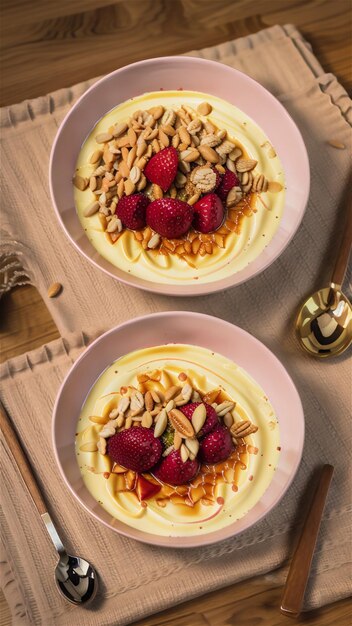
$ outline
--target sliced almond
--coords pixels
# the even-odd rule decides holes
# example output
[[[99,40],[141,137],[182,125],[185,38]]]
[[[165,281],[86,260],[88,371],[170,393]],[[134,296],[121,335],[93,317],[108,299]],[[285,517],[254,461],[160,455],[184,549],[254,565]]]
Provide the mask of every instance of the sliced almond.
[[[62,284],[58,282],[56,282],[49,286],[47,293],[49,298],[53,298],[57,296],[61,292],[62,288]]]
[[[176,134],[176,130],[169,124],[165,125],[164,124],[161,128],[168,136],[172,137]]]
[[[88,184],[88,179],[78,175],[76,175],[73,177],[73,181],[72,181],[74,186],[81,191],[83,191],[87,188]]]
[[[86,217],[90,217],[95,214],[96,214],[100,207],[99,202],[95,201],[93,201],[93,202],[89,204],[83,212],[83,215]]]
[[[186,438],[185,440],[185,444],[189,451],[190,452],[195,456],[193,457],[197,456],[199,449],[199,442],[197,438]]]
[[[155,403],[159,403],[160,402],[160,398],[158,394],[155,390],[151,390],[150,392]]]
[[[256,166],[258,162],[257,160],[251,159],[238,159],[236,162],[236,168],[238,172],[247,172],[253,170]]]
[[[110,419],[112,420],[117,418],[119,414],[119,412],[118,408],[114,408],[114,409],[110,411],[109,416]]]
[[[159,139],[162,146],[166,148],[167,147],[169,146],[170,142],[168,135],[160,128],[159,129]]]
[[[136,144],[137,140],[137,136],[135,131],[133,128],[129,128],[127,134],[129,141],[130,146],[132,147]]]
[[[119,400],[118,407],[117,406],[118,410],[119,413],[123,413],[129,408],[130,402],[130,398],[126,396],[124,396]]]
[[[81,445],[79,449],[83,452],[97,452],[98,450],[97,444],[94,442],[88,442],[86,443]]]
[[[203,158],[211,163],[218,163],[219,159],[219,156],[215,150],[209,146],[205,145],[200,145],[198,148],[199,152]]]
[[[175,123],[176,119],[176,115],[174,111],[170,109],[169,109],[164,112],[161,120],[161,124],[164,125],[169,125],[173,126]]]
[[[153,184],[152,188],[152,192],[154,199],[160,199],[164,196],[162,188],[158,185],[157,184]]]
[[[142,417],[141,425],[144,427],[149,428],[152,426],[153,422],[153,418],[150,412],[149,411],[145,411]]]
[[[180,434],[176,431],[175,430],[174,436],[174,440],[173,445],[175,450],[181,449],[180,448],[182,444],[182,438]]]
[[[138,146],[134,145],[129,152],[127,158],[126,163],[130,170],[132,169],[134,162],[136,158],[137,147]]]
[[[124,191],[126,196],[132,195],[134,193],[135,189],[135,185],[132,181],[131,179],[127,179],[124,184]]]
[[[233,420],[234,421],[232,414],[229,412],[227,412],[224,416],[223,420],[226,427],[227,425],[228,429],[229,427],[230,429],[233,424]]]
[[[112,140],[113,139],[113,135],[110,133],[99,133],[95,138],[96,142],[99,143],[106,143]]]
[[[183,126],[181,126],[178,132],[179,135],[182,142],[188,146],[191,142],[191,137],[189,133],[185,127]]]
[[[197,107],[197,111],[200,115],[204,115],[205,116],[210,114],[212,110],[212,106],[207,102],[203,102]]]
[[[107,447],[106,439],[99,437],[99,441],[97,445],[98,450],[102,456],[106,455]]]
[[[199,200],[200,196],[200,192],[197,192],[188,199],[188,204],[192,206]]]
[[[188,148],[180,153],[180,156],[181,160],[190,163],[196,161],[199,157],[200,153],[199,152],[196,148]]]
[[[116,424],[117,428],[121,428],[124,424],[125,420],[125,418],[124,414],[120,414],[116,420]]]
[[[162,454],[163,457],[167,457],[174,449],[174,447],[175,446],[171,445],[167,448],[166,448]]]
[[[146,409],[149,411],[153,410],[154,406],[154,401],[152,395],[150,391],[147,391],[144,399]]]
[[[148,112],[152,115],[155,120],[157,120],[163,115],[164,111],[164,107],[160,105],[158,106],[152,107]]]
[[[141,171],[139,167],[135,166],[133,166],[130,173],[130,179],[132,182],[132,183],[136,185],[140,179],[141,177]]]
[[[115,138],[119,137],[125,133],[128,127],[127,123],[123,122],[118,124],[113,128],[113,135]]]
[[[195,434],[199,433],[203,426],[205,422],[206,418],[206,408],[203,402],[197,406],[192,415],[192,423],[194,430]]]
[[[175,386],[171,386],[168,390],[167,389],[164,395],[166,403],[177,395],[178,395],[181,390],[181,388],[177,386],[173,385]]]
[[[168,401],[165,407],[166,412],[168,413],[173,409],[175,408],[175,401],[172,399]]]
[[[337,148],[335,149],[340,149],[342,150],[346,148],[345,144],[337,140],[333,139],[329,140],[326,142],[332,147]]]
[[[162,409],[157,418],[157,419],[154,431],[154,437],[156,438],[161,436],[165,430],[167,426],[168,421],[168,417],[165,409]]]
[[[157,233],[155,233],[151,238],[148,243],[148,248],[150,249],[154,249],[158,247],[161,241],[161,238],[159,234]]]
[[[123,177],[127,179],[129,177],[130,173],[130,169],[125,161],[121,161],[119,165],[119,170],[118,170],[122,175]]]
[[[131,415],[127,417],[125,423],[125,429],[128,429],[132,427],[132,423],[134,415]]]
[[[194,429],[191,423],[187,417],[183,413],[177,409],[173,409],[169,414],[170,421],[175,429],[179,432],[182,437],[187,437],[192,438],[194,435]]]
[[[184,463],[188,460],[189,456],[189,451],[187,447],[183,444],[182,443],[180,450],[180,454],[181,458]]]

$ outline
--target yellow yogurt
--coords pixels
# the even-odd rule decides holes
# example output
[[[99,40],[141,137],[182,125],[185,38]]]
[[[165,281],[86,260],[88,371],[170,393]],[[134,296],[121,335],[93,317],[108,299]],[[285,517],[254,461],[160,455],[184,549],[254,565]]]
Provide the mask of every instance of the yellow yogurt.
[[[220,128],[227,130],[230,137],[240,143],[245,149],[249,157],[259,161],[255,171],[262,174],[270,181],[275,181],[281,184],[283,189],[278,193],[262,193],[256,200],[256,213],[243,220],[240,234],[230,233],[226,240],[226,247],[222,249],[215,247],[213,253],[197,258],[192,267],[176,255],[165,256],[154,251],[145,251],[136,240],[132,232],[126,230],[114,245],[112,244],[103,230],[97,214],[88,218],[84,217],[84,209],[96,198],[90,190],[80,191],[74,187],[74,197],[79,219],[91,243],[104,258],[125,272],[145,280],[167,284],[187,285],[195,280],[199,283],[210,283],[227,277],[243,269],[261,253],[271,240],[278,228],[283,213],[285,196],[284,185],[284,172],[278,157],[266,147],[271,146],[265,134],[253,121],[238,108],[219,98],[203,93],[187,91],[161,91],[143,94],[119,105],[103,117],[96,125],[82,146],[76,165],[79,174],[84,177],[89,177],[96,168],[89,163],[90,156],[97,148],[95,138],[98,133],[107,132],[112,125],[126,120],[138,109],[147,109],[159,105],[176,109],[185,104],[195,109],[203,101],[209,102],[213,108],[212,113],[206,118]]]
[[[170,536],[187,536],[215,531],[227,526],[245,515],[260,499],[269,486],[278,462],[280,446],[279,427],[274,411],[263,390],[244,370],[223,356],[200,347],[181,344],[170,344],[135,351],[119,359],[106,369],[91,389],[83,407],[77,426],[76,449],[77,459],[85,485],[92,495],[111,516],[130,526],[148,533]],[[238,491],[234,492],[231,484],[222,483],[216,486],[215,498],[223,499],[223,505],[204,506],[200,501],[192,508],[185,505],[168,502],[164,508],[160,508],[154,499],[149,500],[146,509],[142,507],[133,493],[115,491],[119,475],[111,474],[105,479],[104,472],[110,473],[112,464],[109,458],[97,452],[83,452],[79,449],[84,443],[97,442],[102,425],[90,422],[89,417],[105,415],[115,407],[120,397],[120,387],[132,385],[138,387],[137,374],[154,369],[162,370],[162,379],[154,388],[179,384],[178,376],[180,372],[186,372],[195,387],[204,393],[220,387],[237,403],[233,415],[237,421],[248,419],[258,426],[258,431],[247,439],[249,445],[248,467],[241,471],[237,483]]]

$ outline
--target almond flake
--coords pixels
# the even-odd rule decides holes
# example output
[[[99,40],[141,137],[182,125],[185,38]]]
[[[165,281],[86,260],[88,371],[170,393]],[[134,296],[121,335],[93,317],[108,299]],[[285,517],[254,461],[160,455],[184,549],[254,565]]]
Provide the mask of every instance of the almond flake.
[[[199,433],[203,426],[205,422],[206,418],[206,408],[203,402],[197,406],[192,415],[192,423],[194,430],[196,434]]]
[[[188,460],[189,456],[189,451],[187,447],[183,444],[182,443],[180,450],[180,455],[183,462],[184,463]]]
[[[157,418],[157,419],[154,431],[154,437],[156,438],[161,436],[167,427],[168,419],[167,413],[165,409],[162,409]]]

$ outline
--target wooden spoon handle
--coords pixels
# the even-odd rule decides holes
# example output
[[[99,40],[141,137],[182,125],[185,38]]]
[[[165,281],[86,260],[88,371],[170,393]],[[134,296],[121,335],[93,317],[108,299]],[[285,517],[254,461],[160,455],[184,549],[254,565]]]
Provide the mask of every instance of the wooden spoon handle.
[[[321,474],[319,482],[310,510],[308,514],[296,549],[292,559],[282,597],[281,604],[281,612],[286,615],[292,617],[297,617],[301,611],[305,591],[310,571],[314,551],[327,495],[334,470],[333,466],[329,465],[324,465]]]
[[[344,231],[338,255],[335,264],[331,280],[331,282],[335,285],[341,286],[342,285],[347,267],[352,244],[352,203],[350,198],[348,203],[347,212],[347,217]]]
[[[0,427],[7,445],[10,450],[19,471],[30,493],[40,515],[42,515],[47,512],[47,507],[41,494],[28,460],[20,443],[16,433],[4,408],[0,402]]]

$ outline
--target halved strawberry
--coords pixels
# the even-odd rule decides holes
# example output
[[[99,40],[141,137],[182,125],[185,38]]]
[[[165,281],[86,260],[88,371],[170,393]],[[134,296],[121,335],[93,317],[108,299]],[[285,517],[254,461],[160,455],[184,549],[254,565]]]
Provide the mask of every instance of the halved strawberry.
[[[156,232],[169,239],[174,239],[180,237],[188,231],[191,225],[194,213],[193,208],[187,203],[177,199],[167,198],[163,198],[153,201],[148,205],[146,214],[147,224]]]
[[[221,225],[223,221],[225,213],[222,203],[217,194],[212,193],[204,196],[194,204],[194,214],[193,225],[196,230],[202,233],[208,233],[217,230]]]
[[[154,476],[163,482],[172,485],[181,485],[190,482],[197,474],[199,470],[199,462],[196,460],[188,460],[183,463],[179,450],[173,450],[167,457],[163,459],[153,471]]]
[[[158,462],[162,453],[162,445],[159,439],[154,437],[154,433],[151,429],[143,427],[135,427],[119,432],[108,439],[107,448],[107,452],[113,461],[126,468],[139,472],[143,472],[148,470]]]
[[[222,201],[226,201],[227,196],[231,189],[235,186],[239,186],[240,184],[239,180],[235,173],[234,173],[227,168],[221,179],[221,181],[217,189],[217,194]]]
[[[146,209],[150,201],[147,196],[141,193],[128,196],[123,196],[119,201],[115,212],[125,227],[136,230],[146,227]]]
[[[147,164],[144,170],[144,174],[149,181],[160,186],[165,193],[168,190],[175,178],[177,173],[178,163],[178,151],[173,147],[169,147],[163,149],[152,157]]]
[[[213,464],[227,459],[234,449],[234,446],[230,432],[226,427],[219,424],[218,426],[207,435],[203,439],[200,443],[199,454],[198,452],[199,459],[204,463]]]
[[[138,475],[136,489],[137,495],[139,500],[142,501],[149,499],[158,493],[161,489],[161,485],[158,485],[148,480],[142,475]]]

